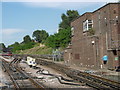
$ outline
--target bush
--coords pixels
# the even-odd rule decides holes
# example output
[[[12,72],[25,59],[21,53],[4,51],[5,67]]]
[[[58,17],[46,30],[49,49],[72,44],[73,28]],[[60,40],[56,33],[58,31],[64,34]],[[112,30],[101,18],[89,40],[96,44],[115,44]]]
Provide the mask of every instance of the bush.
[[[10,47],[14,48],[12,50],[13,53],[17,53],[15,52],[19,50],[24,50],[28,49],[33,48],[36,43],[34,42],[28,42],[30,43],[26,43],[18,44],[20,43],[15,43],[9,46]]]

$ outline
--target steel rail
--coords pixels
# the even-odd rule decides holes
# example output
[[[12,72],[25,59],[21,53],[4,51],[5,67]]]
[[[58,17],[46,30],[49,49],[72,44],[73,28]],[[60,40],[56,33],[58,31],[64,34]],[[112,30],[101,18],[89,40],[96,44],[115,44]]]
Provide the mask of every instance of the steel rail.
[[[38,82],[31,77],[26,73],[19,68],[17,67],[15,67],[16,69],[17,70],[26,76],[27,76],[30,81],[38,88],[44,89],[44,86],[43,86]]]
[[[20,67],[18,67],[19,65],[18,64],[21,59],[15,59],[15,60],[12,64],[14,63],[15,65],[14,64],[15,69],[26,76],[29,80],[30,81],[31,81],[36,88],[40,88],[40,89],[44,90],[45,87],[35,80],[29,75],[25,72],[23,70],[22,71]]]
[[[69,76],[70,75],[75,75],[72,77],[76,78],[74,77],[79,78],[81,79],[79,80],[83,80],[85,82],[87,82],[88,81],[86,84],[91,86],[91,83],[94,82],[95,84],[98,83],[98,85],[95,85],[99,87],[99,86],[103,87],[101,86],[106,87],[107,85],[108,88],[119,89],[120,87],[120,83],[107,79],[93,75],[83,72],[77,70],[74,70],[70,68],[68,68],[62,65],[57,64],[53,62],[50,62],[43,60],[40,61],[40,59],[38,63],[44,63],[44,65],[45,65],[52,68],[56,70],[64,73]],[[17,55],[21,57],[25,55]],[[83,79],[85,78],[85,81]],[[75,71],[76,73],[73,72]],[[93,82],[89,82],[90,81],[91,81]],[[34,56],[33,54],[32,56]]]
[[[21,70],[20,66],[19,68],[17,64],[19,63],[20,59],[14,59],[11,63],[7,62],[8,61],[3,60],[4,63],[8,63],[9,64],[8,69],[11,65],[11,67],[15,67],[13,68],[15,69],[20,73],[27,77],[32,84],[37,88],[41,88],[39,89],[44,90],[44,86],[43,86],[38,82],[28,75],[28,74]],[[8,65],[4,65],[4,67],[8,73],[8,74],[13,82],[13,84],[16,90],[19,89],[20,90],[21,88],[14,78],[6,67]]]
[[[20,86],[19,85],[14,78],[10,73],[8,69],[5,67],[8,65],[5,65],[5,61],[2,60],[2,66],[3,66],[10,77],[10,78],[13,83],[15,89],[20,89]]]
[[[93,82],[92,80],[89,80],[80,76],[76,75],[67,75],[70,77],[80,82],[86,83],[86,85],[87,85],[94,88],[99,89],[109,89],[111,88],[105,85],[103,85],[100,83]]]
[[[120,88],[120,83],[118,82],[117,82],[107,79],[93,75],[86,73],[81,72],[77,74],[80,75],[81,77],[81,75],[89,79],[90,80],[94,80],[95,82],[102,83],[105,85],[109,86],[116,89]]]
[[[101,88],[107,88],[105,89],[109,88],[114,89],[119,89],[120,87],[120,83],[107,79],[93,75],[82,72],[78,70],[76,70],[62,66],[63,65],[56,64],[52,62],[44,61],[46,60],[41,60],[41,63],[45,64],[47,66],[52,68],[56,70],[64,73],[68,76],[80,81],[82,81],[88,85],[89,86],[91,86],[98,89]]]
[[[50,66],[50,67],[57,70],[61,71],[67,75],[69,77],[73,78],[73,79],[78,81],[81,82],[86,83],[86,85],[87,85],[94,88],[99,89],[109,89],[109,87],[96,82],[91,81],[86,78],[80,76],[76,74],[76,71],[74,74],[74,71],[70,71],[70,69],[68,68],[61,67],[58,65],[59,66],[53,65]]]

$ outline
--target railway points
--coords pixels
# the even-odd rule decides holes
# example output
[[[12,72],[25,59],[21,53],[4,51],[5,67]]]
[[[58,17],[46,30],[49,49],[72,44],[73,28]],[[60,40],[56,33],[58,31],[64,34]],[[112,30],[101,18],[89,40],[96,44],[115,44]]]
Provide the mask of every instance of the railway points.
[[[18,84],[21,83],[21,80],[20,78],[22,77],[22,81],[24,81],[24,85],[25,85],[27,81],[28,84],[28,77],[30,80],[28,86],[23,87],[25,88],[29,86],[33,86],[28,88],[39,88],[39,84],[43,86],[42,88],[80,88],[97,89],[119,89],[120,87],[119,88],[120,83],[97,76],[86,72],[82,72],[82,71],[71,68],[62,64],[56,63],[53,62],[53,61],[36,57],[32,57],[36,59],[36,64],[37,62],[36,68],[32,67],[29,67],[28,63],[27,62],[27,57],[26,59],[24,58],[28,56],[17,56],[17,55],[12,58],[14,58],[13,61],[9,62],[6,62],[9,60],[4,61],[3,64],[3,68],[7,70],[6,71],[10,77],[13,77],[13,76],[10,75],[16,75],[14,77],[16,77],[13,81],[15,85],[16,81],[20,82]],[[6,68],[4,67],[9,67],[11,69],[10,71]],[[18,75],[17,77],[18,72],[21,77],[18,77]],[[13,74],[10,74],[11,71],[12,70],[12,73],[15,73]],[[2,60],[7,57],[3,57],[5,58],[1,58]],[[32,81],[31,85],[30,84],[31,80]],[[17,83],[16,86],[18,88]],[[34,85],[36,85],[36,87],[34,87]],[[23,84],[20,84],[20,85],[21,86]],[[34,84],[32,84],[33,82]]]

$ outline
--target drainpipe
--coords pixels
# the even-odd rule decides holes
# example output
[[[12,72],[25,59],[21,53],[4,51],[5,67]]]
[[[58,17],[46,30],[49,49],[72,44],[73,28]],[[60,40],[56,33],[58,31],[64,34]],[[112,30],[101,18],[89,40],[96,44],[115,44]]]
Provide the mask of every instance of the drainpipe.
[[[106,33],[106,48],[108,51],[108,43],[107,32]]]

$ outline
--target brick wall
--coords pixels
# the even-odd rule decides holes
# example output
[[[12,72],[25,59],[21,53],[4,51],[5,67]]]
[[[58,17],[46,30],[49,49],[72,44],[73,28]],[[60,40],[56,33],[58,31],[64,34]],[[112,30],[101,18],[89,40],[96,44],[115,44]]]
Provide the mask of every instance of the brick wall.
[[[120,38],[118,35],[119,32],[120,34],[120,19],[117,21],[117,17],[118,19],[120,14],[118,7],[119,8],[120,4],[112,3],[113,4],[108,4],[91,13],[89,12],[82,15],[77,19],[75,21],[71,22],[71,26],[74,27],[74,36],[73,36],[71,41],[72,43],[72,47],[70,51],[72,54],[70,60],[70,62],[78,65],[81,66],[92,68],[100,68],[103,63],[103,62],[101,58],[106,54],[108,55],[109,59],[108,64],[107,62],[106,67],[110,68],[114,68],[118,64],[119,60],[116,64],[115,57],[116,57],[120,56],[120,52],[118,49],[117,51],[118,45],[119,43],[116,41],[120,40]],[[83,22],[86,20],[93,20],[93,28],[91,29],[95,30],[95,35],[91,36],[89,35],[89,31],[83,32]],[[68,56],[67,52],[65,55],[67,55],[64,57],[68,57]],[[95,43],[92,43],[93,42]]]

